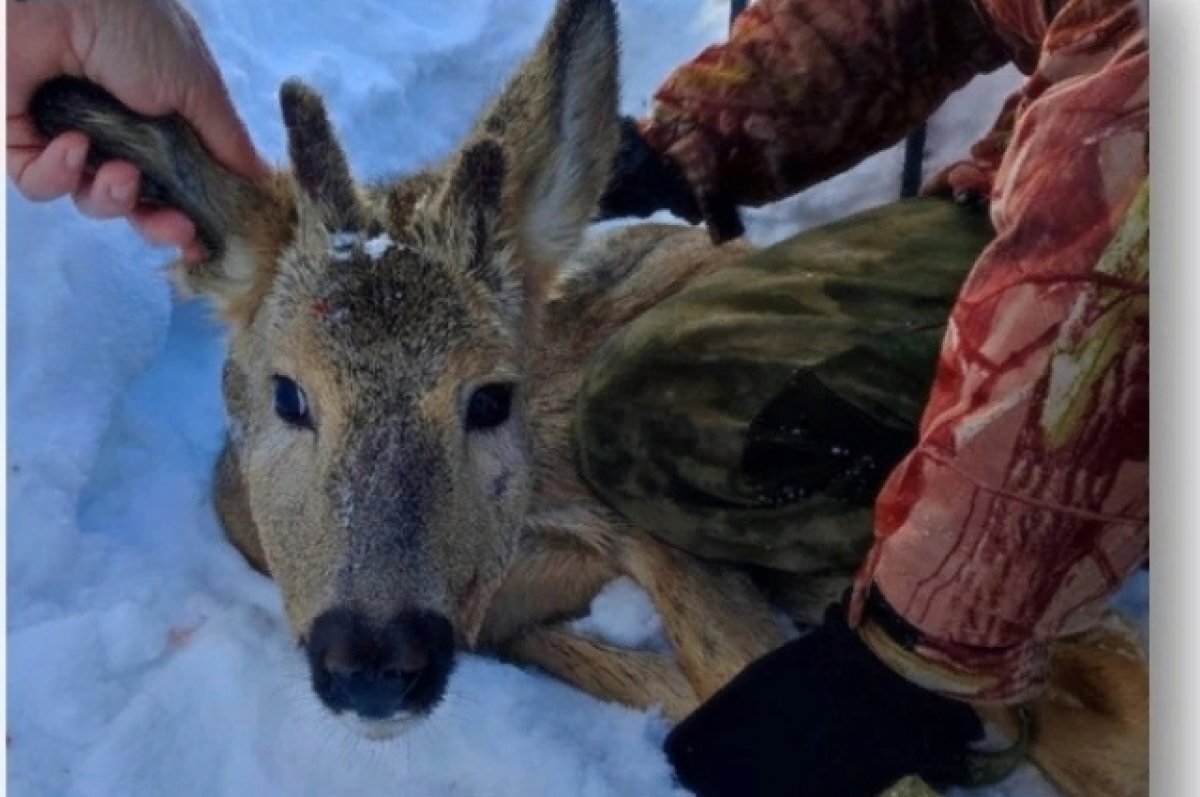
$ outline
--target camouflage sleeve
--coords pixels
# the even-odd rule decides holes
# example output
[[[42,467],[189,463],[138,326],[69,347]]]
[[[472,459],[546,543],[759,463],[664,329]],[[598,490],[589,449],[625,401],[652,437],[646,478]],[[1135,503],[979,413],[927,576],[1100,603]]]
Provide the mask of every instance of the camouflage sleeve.
[[[717,197],[739,204],[757,205],[775,200],[843,171],[867,156],[899,141],[911,128],[925,120],[947,96],[977,74],[997,68],[1009,60],[1005,50],[984,25],[970,0],[760,0],[740,15],[728,42],[705,49],[697,58],[676,70],[658,90],[652,115],[642,123],[642,134],[654,149],[668,155],[682,168],[699,197]]]
[[[852,616],[872,650],[909,678],[949,695],[985,701],[1016,701],[1039,689],[1051,640],[1089,627],[1148,553],[1149,329],[1148,48],[1134,3],[1121,0],[1067,0],[1046,31],[1040,63],[1015,107],[1012,139],[1000,162],[992,194],[992,217],[998,235],[977,261],[953,311],[917,447],[889,477],[876,503],[876,543],[857,580]]]

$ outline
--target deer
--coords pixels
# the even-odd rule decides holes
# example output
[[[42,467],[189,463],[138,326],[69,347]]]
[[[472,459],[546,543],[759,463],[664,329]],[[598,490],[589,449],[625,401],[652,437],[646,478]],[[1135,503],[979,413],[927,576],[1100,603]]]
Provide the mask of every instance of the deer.
[[[555,674],[598,696],[682,718],[751,661],[785,641],[785,632],[747,576],[684,555],[630,525],[592,495],[574,467],[571,420],[584,360],[630,320],[741,251],[741,246],[717,249],[697,230],[653,225],[611,237],[580,257],[587,267],[565,274],[607,181],[619,140],[617,18],[610,0],[563,0],[537,49],[447,162],[399,180],[363,185],[355,181],[319,94],[296,80],[281,86],[280,103],[292,169],[259,184],[244,180],[217,164],[179,120],[141,119],[77,80],[40,93],[36,113],[49,129],[73,127],[90,134],[99,158],[119,157],[142,167],[145,196],[182,209],[194,220],[210,259],[172,267],[180,287],[212,301],[231,335],[221,382],[229,416],[229,436],[214,473],[217,515],[232,545],[280,585],[290,626],[310,663],[313,690],[329,709],[352,718],[371,736],[391,735],[438,705],[458,649],[492,651]],[[628,574],[652,595],[679,658],[614,649],[563,630],[559,621],[582,614],[605,582]]]
[[[294,79],[279,90],[290,165],[260,183],[243,179],[216,162],[181,118],[139,116],[86,80],[57,77],[35,95],[33,113],[46,135],[74,128],[89,135],[93,162],[119,157],[143,172],[141,200],[182,209],[194,222],[208,259],[172,265],[172,276],[183,292],[209,300],[230,333],[222,380],[229,430],[212,479],[216,513],[230,544],[281,588],[288,625],[308,664],[313,692],[323,705],[368,739],[390,739],[430,716],[442,699],[459,652],[483,652],[541,670],[601,699],[639,708],[660,707],[669,722],[684,718],[752,662],[787,642],[791,632],[749,573],[672,548],[595,498],[574,465],[572,418],[586,363],[615,333],[663,301],[751,250],[743,241],[715,247],[701,229],[645,222],[584,239],[619,144],[618,31],[613,0],[560,0],[539,44],[450,157],[398,180],[356,181],[318,92]],[[626,650],[572,632],[564,621],[583,615],[604,584],[623,574],[645,589],[662,617],[672,653]]]

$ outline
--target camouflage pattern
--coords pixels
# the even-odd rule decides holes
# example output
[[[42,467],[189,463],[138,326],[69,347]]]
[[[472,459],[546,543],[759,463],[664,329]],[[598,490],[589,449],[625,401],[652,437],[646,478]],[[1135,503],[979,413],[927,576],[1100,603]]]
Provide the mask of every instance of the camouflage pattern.
[[[884,484],[875,506],[875,544],[859,575],[851,619],[878,654],[907,677],[949,695],[1009,702],[1034,694],[1044,680],[1049,642],[1087,627],[1148,552],[1148,205],[1149,51],[1143,20],[1134,0],[759,0],[740,16],[728,42],[707,49],[666,79],[641,130],[649,145],[678,164],[700,198],[759,205],[801,190],[893,143],[971,77],[1011,61],[1029,77],[969,156],[932,179],[925,192],[987,199],[997,238],[981,255],[955,304],[915,446]],[[865,598],[874,590],[909,624],[902,643],[871,618]]]
[[[657,89],[652,115],[641,122],[641,134],[655,150],[667,155],[681,168],[704,205],[716,196],[743,205],[759,205],[783,197],[844,171],[869,154],[896,143],[975,75],[1000,68],[1010,56],[968,0],[757,0],[738,17],[728,43],[712,46],[676,71]]]
[[[876,504],[876,543],[857,580],[859,600],[874,587],[919,634],[904,652],[895,640],[874,649],[902,673],[945,694],[1012,703],[1042,690],[1051,641],[1091,627],[1128,576],[1147,558],[1149,543],[1149,59],[1146,35],[1133,3],[1067,2],[1045,24],[1039,64],[1014,107],[1012,134],[988,192],[997,237],[975,265],[952,315],[917,447],[889,478]]]
[[[904,201],[811,231],[750,255],[694,283],[617,334],[591,361],[584,382],[576,432],[581,470],[595,492],[643,528],[695,555],[777,569],[802,576],[818,600],[845,590],[870,545],[872,504],[884,479],[914,443],[950,310],[969,268],[993,234],[986,215],[937,198]]]
[[[938,793],[926,784],[923,780],[916,776],[908,776],[897,783],[878,796],[881,797],[938,797]]]

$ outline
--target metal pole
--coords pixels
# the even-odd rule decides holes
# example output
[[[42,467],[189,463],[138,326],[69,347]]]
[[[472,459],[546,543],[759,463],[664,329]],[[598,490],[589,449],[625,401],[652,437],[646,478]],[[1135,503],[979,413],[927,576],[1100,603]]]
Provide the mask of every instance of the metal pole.
[[[745,9],[748,3],[748,0],[731,0],[730,7],[730,21],[729,23],[731,28],[738,15]]]
[[[927,135],[926,125],[923,123],[910,133],[906,139],[905,153],[901,181],[901,198],[909,198],[917,196],[922,182],[922,167]]]

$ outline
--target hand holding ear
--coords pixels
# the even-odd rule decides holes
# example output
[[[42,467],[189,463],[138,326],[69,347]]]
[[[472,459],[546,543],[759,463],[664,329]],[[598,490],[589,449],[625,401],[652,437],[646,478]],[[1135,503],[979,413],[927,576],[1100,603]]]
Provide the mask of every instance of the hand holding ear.
[[[152,243],[182,247],[187,260],[203,258],[194,222],[176,210],[138,206],[141,176],[136,166],[119,160],[106,162],[92,173],[86,164],[91,141],[79,131],[66,132],[48,141],[38,133],[29,112],[29,103],[38,86],[58,75],[80,76],[100,85],[133,110],[149,116],[179,115],[194,129],[208,150],[226,166],[249,179],[263,179],[269,172],[232,105],[219,72],[192,16],[175,0],[42,0],[8,4],[7,161],[9,175],[21,192],[32,201],[46,201],[71,193],[81,212],[96,218],[127,217],[143,237]]]

